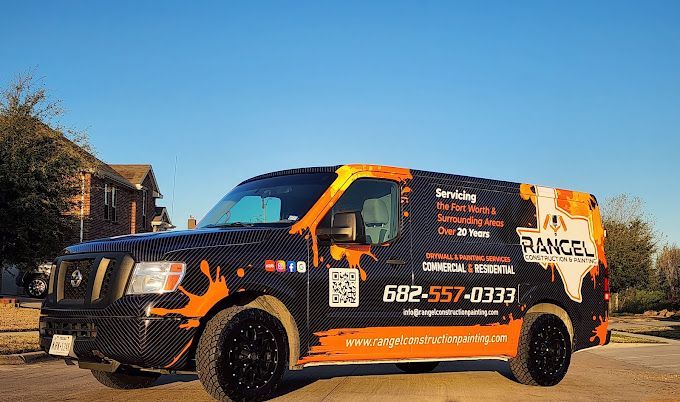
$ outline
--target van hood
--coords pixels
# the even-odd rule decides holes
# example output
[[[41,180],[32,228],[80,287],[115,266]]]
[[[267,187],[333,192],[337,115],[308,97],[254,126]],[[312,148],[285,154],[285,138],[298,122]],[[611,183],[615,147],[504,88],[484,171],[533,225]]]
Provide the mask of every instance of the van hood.
[[[136,260],[161,260],[167,253],[189,248],[196,248],[239,245],[254,244],[262,242],[269,238],[273,233],[283,231],[287,232],[289,228],[236,227],[238,228],[212,228],[137,234],[105,238],[81,243],[67,247],[64,252],[70,254],[116,252],[129,252]]]

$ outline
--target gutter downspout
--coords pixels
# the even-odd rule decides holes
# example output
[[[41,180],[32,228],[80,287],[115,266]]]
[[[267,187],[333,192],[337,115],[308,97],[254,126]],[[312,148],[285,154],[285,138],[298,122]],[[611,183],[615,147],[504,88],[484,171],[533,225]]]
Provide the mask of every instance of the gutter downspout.
[[[84,212],[85,190],[85,175],[81,170],[81,191],[80,214],[80,231],[79,242],[83,243],[84,231]]]

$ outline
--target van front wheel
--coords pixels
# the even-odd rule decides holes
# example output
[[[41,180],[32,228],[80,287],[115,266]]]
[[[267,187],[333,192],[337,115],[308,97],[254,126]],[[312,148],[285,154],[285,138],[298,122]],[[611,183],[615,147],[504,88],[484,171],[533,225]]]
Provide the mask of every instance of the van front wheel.
[[[285,330],[279,320],[262,310],[254,308],[238,307],[231,307],[217,313],[207,324],[198,344],[196,355],[197,372],[202,385],[211,396],[220,401],[263,400],[270,396],[280,383],[288,363],[287,336]]]
[[[571,351],[571,341],[568,330],[562,320],[557,315],[541,313],[529,313],[524,317],[517,354],[514,358],[510,359],[510,368],[515,378],[521,383],[529,385],[552,386],[560,382],[565,376],[570,363]]]

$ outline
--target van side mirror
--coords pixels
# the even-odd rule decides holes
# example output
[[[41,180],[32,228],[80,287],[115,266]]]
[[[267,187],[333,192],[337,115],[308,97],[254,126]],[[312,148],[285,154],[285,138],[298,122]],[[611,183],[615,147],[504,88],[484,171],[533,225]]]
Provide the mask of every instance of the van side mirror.
[[[357,211],[351,211],[349,212],[340,212],[333,215],[332,222],[330,227],[318,227],[317,232],[321,238],[332,240],[339,243],[361,243],[365,242],[364,226],[361,212]]]

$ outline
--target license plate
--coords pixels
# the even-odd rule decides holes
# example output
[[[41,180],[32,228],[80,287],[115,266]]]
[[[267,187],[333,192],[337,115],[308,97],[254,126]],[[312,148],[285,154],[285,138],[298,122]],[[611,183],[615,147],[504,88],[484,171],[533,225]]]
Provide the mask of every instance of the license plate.
[[[74,339],[73,335],[61,335],[55,334],[53,336],[49,352],[50,355],[63,356],[69,356],[70,352],[71,352]]]

